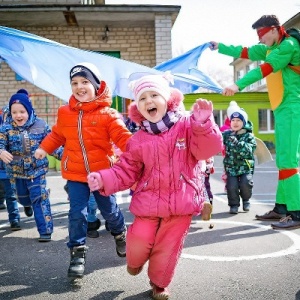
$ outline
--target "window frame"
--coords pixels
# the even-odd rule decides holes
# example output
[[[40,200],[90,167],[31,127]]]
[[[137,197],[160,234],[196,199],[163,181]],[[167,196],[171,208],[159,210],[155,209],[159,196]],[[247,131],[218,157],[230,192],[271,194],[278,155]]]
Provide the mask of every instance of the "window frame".
[[[258,109],[258,133],[261,134],[270,134],[275,132],[275,125],[273,111],[270,109]],[[266,130],[262,130],[260,126],[262,117],[264,119],[265,117],[266,121]],[[261,112],[265,112],[266,114],[266,116],[260,116]]]

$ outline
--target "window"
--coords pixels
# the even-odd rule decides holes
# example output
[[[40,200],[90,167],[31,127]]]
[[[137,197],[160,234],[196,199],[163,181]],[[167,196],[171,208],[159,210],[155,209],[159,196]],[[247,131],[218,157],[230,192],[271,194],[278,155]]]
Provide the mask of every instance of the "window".
[[[81,4],[86,5],[94,5],[95,3],[95,1],[93,0],[81,0]]]
[[[225,111],[221,110],[214,110],[213,112],[214,116],[214,119],[216,123],[219,127],[223,126],[224,123],[226,118],[226,109]]]
[[[244,75],[244,70],[240,69],[242,70],[238,70],[236,76],[237,76],[237,80],[241,79]]]
[[[259,133],[274,133],[274,118],[273,111],[269,109],[260,109],[258,110],[259,118]]]
[[[262,79],[258,81],[258,86],[261,86],[266,84],[266,82],[265,78],[262,78]]]
[[[266,84],[266,82],[265,78],[263,78],[257,82],[258,87],[259,87]],[[263,62],[264,61],[257,61],[257,67],[259,67]]]
[[[252,63],[246,66],[246,73],[247,73],[254,69],[255,67],[255,63]],[[253,90],[254,86],[254,84],[249,85],[246,89],[246,91],[248,91]]]
[[[118,96],[115,96],[111,99],[113,100],[112,107],[119,111],[119,112],[124,113],[127,111],[127,107],[125,105],[125,101],[123,101],[123,98]],[[122,57],[120,51],[95,51],[95,52],[104,54],[110,56],[118,58]]]
[[[120,58],[121,56],[120,51],[96,51],[94,52],[105,54],[109,56],[116,57],[116,58]]]

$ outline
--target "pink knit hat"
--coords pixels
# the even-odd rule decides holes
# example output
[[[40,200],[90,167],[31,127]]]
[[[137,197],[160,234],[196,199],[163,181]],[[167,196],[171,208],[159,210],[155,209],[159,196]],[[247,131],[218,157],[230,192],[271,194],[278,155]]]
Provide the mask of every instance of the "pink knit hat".
[[[159,94],[167,101],[169,100],[171,93],[171,89],[169,85],[169,83],[173,83],[173,77],[170,72],[166,72],[165,74],[161,75],[147,75],[140,78],[137,80],[129,82],[129,86],[133,92],[134,98],[134,100],[138,103],[142,94],[143,93],[147,91],[153,91],[158,93]]]

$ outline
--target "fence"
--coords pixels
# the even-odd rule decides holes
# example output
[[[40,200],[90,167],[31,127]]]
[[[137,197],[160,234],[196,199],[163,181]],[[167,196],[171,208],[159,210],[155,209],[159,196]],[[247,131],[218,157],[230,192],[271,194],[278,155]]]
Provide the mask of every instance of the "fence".
[[[32,104],[38,116],[39,117],[45,120],[49,125],[51,127],[56,123],[57,115],[57,111],[59,107],[66,103],[62,100],[50,94],[44,93],[35,93],[30,95],[30,98],[32,102]]]

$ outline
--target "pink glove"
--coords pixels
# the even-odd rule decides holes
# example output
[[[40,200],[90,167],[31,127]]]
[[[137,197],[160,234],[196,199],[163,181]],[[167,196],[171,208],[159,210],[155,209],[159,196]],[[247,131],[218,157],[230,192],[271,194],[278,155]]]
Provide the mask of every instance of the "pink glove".
[[[103,188],[103,182],[102,178],[100,174],[96,172],[92,172],[87,176],[88,182],[89,187],[91,191],[94,191],[99,190]]]
[[[211,115],[213,111],[213,106],[212,102],[204,99],[197,99],[192,108],[192,113],[194,117],[194,119],[198,122],[203,123],[207,121]]]

